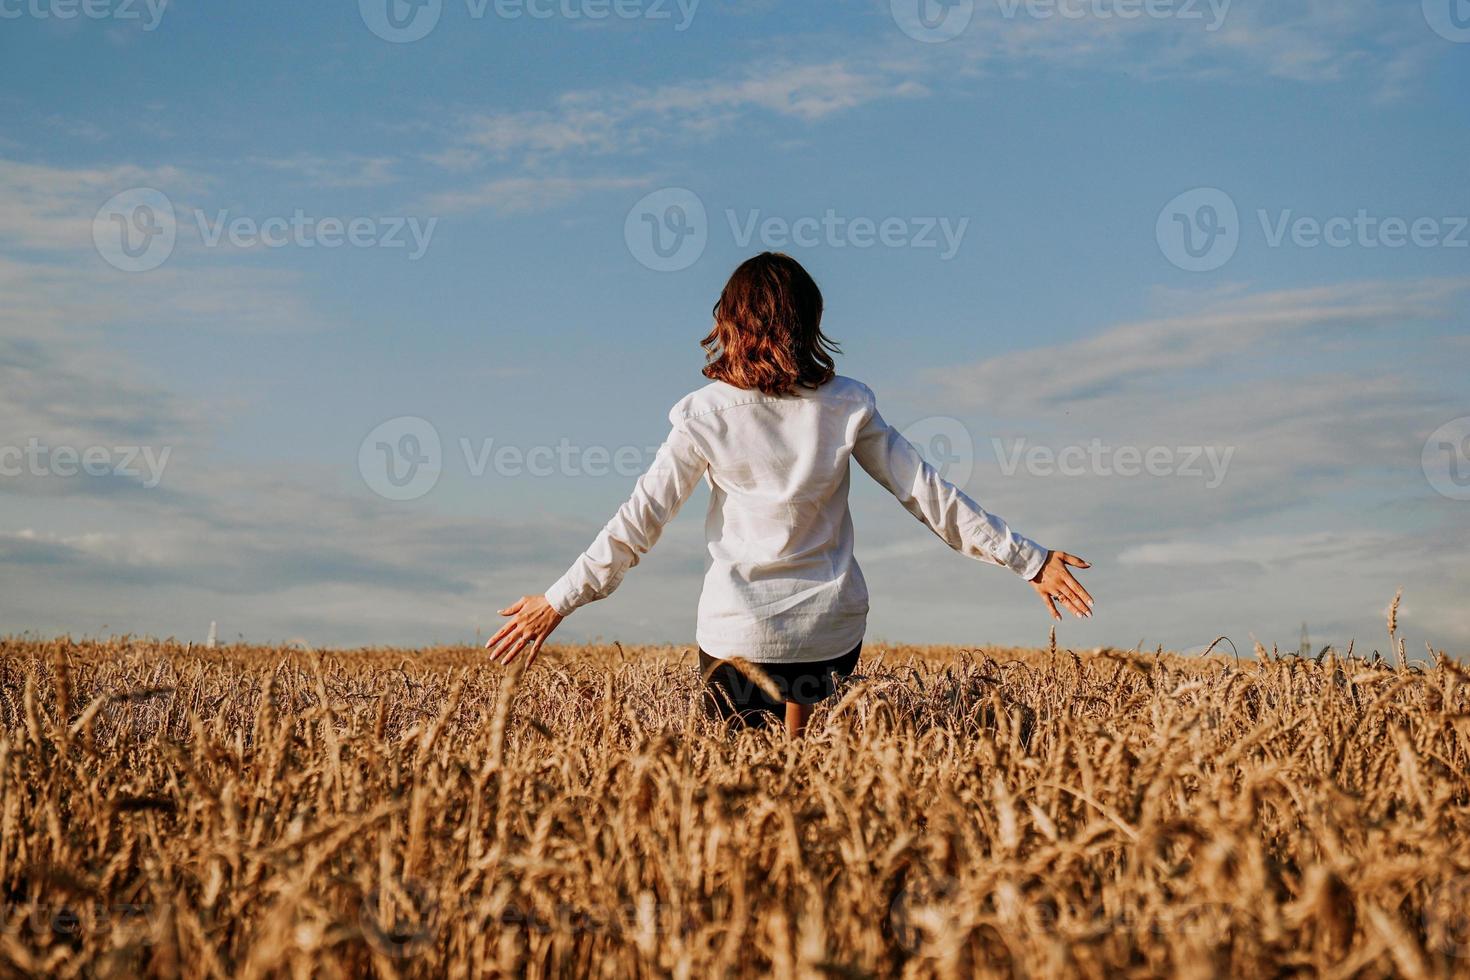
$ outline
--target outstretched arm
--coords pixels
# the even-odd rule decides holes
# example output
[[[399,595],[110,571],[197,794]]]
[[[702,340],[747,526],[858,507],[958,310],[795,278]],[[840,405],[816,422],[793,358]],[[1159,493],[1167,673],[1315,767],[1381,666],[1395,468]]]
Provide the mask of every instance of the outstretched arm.
[[[904,436],[887,424],[873,404],[854,446],[854,456],[865,471],[896,497],[903,506],[953,549],[974,559],[1006,566],[1033,585],[1047,604],[1054,619],[1060,617],[1053,600],[1060,601],[1078,617],[1090,616],[1092,599],[1065,566],[1089,567],[1085,561],[1060,552],[1051,552],[1011,530],[1001,518],[988,512],[956,486],[943,479]]]
[[[707,464],[683,426],[677,421],[648,471],[640,477],[632,494],[586,550],[543,596],[525,596],[499,614],[511,617],[487,643],[492,659],[509,665],[528,646],[532,661],[551,632],[576,608],[612,594],[629,570],[655,545],[665,525],[675,516],[705,472]]]

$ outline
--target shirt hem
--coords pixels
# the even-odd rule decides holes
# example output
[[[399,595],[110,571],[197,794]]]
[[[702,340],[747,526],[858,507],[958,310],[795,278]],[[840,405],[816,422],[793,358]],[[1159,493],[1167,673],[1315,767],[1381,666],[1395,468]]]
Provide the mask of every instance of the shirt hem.
[[[792,664],[817,663],[834,659],[848,654],[863,641],[865,633],[865,623],[863,628],[834,640],[825,634],[820,644],[813,641],[803,641],[794,647],[770,645],[753,646],[736,641],[710,640],[695,633],[698,647],[711,657],[722,660],[738,657],[755,664]]]

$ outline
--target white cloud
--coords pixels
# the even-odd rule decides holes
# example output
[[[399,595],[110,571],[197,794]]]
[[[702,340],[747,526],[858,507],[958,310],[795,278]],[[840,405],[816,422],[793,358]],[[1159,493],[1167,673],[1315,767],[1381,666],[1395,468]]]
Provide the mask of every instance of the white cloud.
[[[1223,357],[1242,352],[1274,339],[1328,329],[1351,332],[1404,326],[1451,315],[1453,299],[1470,287],[1470,281],[1431,279],[1405,282],[1360,282],[1329,286],[1279,290],[1257,294],[1205,295],[1199,307],[1190,312],[1116,325],[1073,343],[1013,352],[975,363],[936,370],[930,375],[949,401],[971,407],[982,405],[1011,412],[1042,411],[1063,402],[1088,402],[1180,373],[1211,367]]]
[[[84,168],[58,167],[0,159],[0,245],[45,249],[88,250],[92,249],[92,224],[97,211],[110,196],[131,188],[147,187],[193,190],[199,183],[179,168],[124,165]]]
[[[324,319],[302,298],[298,271],[234,263],[228,249],[206,249],[184,200],[208,186],[204,177],[178,168],[124,165],[84,168],[31,164],[0,158],[0,284],[5,300],[0,306],[0,338],[85,337],[103,325],[140,322],[221,331],[275,332],[320,328]],[[109,267],[94,246],[93,225],[99,207],[116,193],[143,186],[154,187],[173,199],[179,236],[172,254],[163,266],[138,275]]]
[[[594,155],[640,151],[657,144],[711,135],[748,118],[764,114],[808,123],[882,99],[920,95],[923,87],[880,67],[858,67],[842,59],[820,63],[769,66],[732,76],[663,86],[573,91],[560,96],[549,110],[472,113],[456,123],[446,154],[430,156],[453,169],[462,169],[473,159],[500,161],[522,158],[534,163],[547,157],[574,154]]]
[[[1306,85],[1366,80],[1385,99],[1405,93],[1436,49],[1419,13],[1371,0],[1312,0],[1293,6],[1220,2],[1176,5],[1200,19],[1100,16],[1030,16],[1027,9],[1057,9],[1057,5],[978,2],[975,19],[960,37],[943,45],[917,45],[892,28],[874,36],[810,36],[804,39],[808,60],[792,58],[676,84],[574,90],[558,95],[546,109],[471,111],[440,127],[440,144],[419,156],[452,175],[509,166],[515,170],[466,189],[436,195],[450,211],[484,206],[505,211],[503,200],[514,179],[547,179],[546,194],[527,197],[551,207],[566,201],[570,178],[542,178],[539,172],[550,160],[644,155],[769,120],[810,124],[884,100],[920,98],[977,86],[977,78],[994,72],[1026,76],[1038,71],[1089,74],[1123,71],[1142,81],[1278,78]],[[1114,9],[1114,4],[1062,3],[1068,10]]]
[[[378,188],[397,182],[397,162],[393,157],[378,156],[344,155],[333,157],[303,153],[280,158],[256,157],[251,159],[250,163],[292,175],[314,186],[330,188]]]
[[[1434,55],[1435,45],[1417,6],[1368,0],[1311,0],[1290,4],[1242,1],[1163,5],[1189,16],[1118,16],[1119,5],[1107,2],[1019,3],[980,2],[975,20],[961,37],[933,52],[938,62],[998,73],[1033,74],[1038,68],[1111,72],[1125,69],[1131,77],[1146,80],[1275,78],[1312,85],[1361,80],[1387,98],[1400,95]],[[1032,16],[1028,11],[1051,12],[1048,16]],[[1008,6],[1017,9],[1015,16],[1005,16]]]
[[[1313,532],[1243,535],[1219,535],[1212,538],[1178,538],[1128,547],[1118,552],[1117,561],[1123,565],[1159,565],[1173,567],[1212,566],[1236,563],[1255,566],[1278,565],[1286,569],[1300,563],[1323,560],[1342,561],[1371,561],[1395,548],[1396,538],[1384,533],[1338,530]]]
[[[620,190],[647,185],[647,178],[623,177],[528,177],[501,177],[459,190],[441,192],[429,196],[422,202],[422,210],[438,215],[487,209],[503,214],[527,213],[558,207],[587,194],[609,190]]]

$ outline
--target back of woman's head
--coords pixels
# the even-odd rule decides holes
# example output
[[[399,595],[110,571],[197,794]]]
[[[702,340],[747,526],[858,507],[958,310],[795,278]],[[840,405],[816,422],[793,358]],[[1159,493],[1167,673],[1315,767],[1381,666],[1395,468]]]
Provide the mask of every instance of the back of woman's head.
[[[793,394],[797,387],[818,388],[836,374],[832,354],[839,352],[838,346],[820,331],[823,303],[820,289],[802,266],[786,254],[765,252],[742,263],[731,276],[714,308],[715,326],[701,342],[707,356],[704,376],[744,389],[753,389],[771,395]]]

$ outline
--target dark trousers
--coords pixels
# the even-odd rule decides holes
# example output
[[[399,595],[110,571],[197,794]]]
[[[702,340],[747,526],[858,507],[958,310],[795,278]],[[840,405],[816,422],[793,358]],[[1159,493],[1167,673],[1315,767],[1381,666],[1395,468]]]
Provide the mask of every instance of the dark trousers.
[[[699,651],[700,668],[704,684],[704,699],[707,712],[719,719],[750,725],[761,725],[784,717],[785,702],[790,701],[809,705],[818,703],[834,694],[837,679],[849,677],[857,665],[861,648],[861,643],[847,654],[828,660],[804,663],[769,663],[751,665],[767,674],[781,695],[780,699],[772,699],[754,679],[746,676],[737,666]]]

